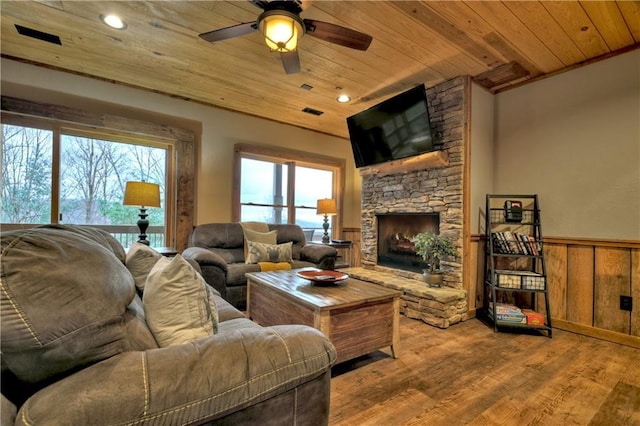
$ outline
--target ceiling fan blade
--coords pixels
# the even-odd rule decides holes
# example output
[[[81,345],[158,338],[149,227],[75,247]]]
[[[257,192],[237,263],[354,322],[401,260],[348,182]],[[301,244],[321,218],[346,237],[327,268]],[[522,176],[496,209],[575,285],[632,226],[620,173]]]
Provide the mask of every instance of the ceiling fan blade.
[[[300,63],[299,56],[297,50],[290,52],[281,52],[280,57],[285,70],[286,74],[292,74],[300,72]]]
[[[306,29],[306,34],[336,44],[350,48],[360,50],[366,51],[372,41],[372,36],[360,32],[337,25],[325,22],[308,19],[303,19]]]
[[[247,22],[228,27],[207,32],[200,34],[199,33],[199,37],[209,42],[214,42],[228,39],[248,34],[253,32],[257,30],[258,26],[257,22]]]

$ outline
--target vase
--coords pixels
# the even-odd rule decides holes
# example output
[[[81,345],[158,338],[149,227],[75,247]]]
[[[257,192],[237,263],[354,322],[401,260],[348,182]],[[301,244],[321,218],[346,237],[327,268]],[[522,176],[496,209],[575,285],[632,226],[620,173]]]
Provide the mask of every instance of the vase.
[[[425,283],[431,287],[437,288],[441,287],[441,285],[443,281],[443,274],[440,272],[429,272],[428,270],[424,270],[423,275]]]

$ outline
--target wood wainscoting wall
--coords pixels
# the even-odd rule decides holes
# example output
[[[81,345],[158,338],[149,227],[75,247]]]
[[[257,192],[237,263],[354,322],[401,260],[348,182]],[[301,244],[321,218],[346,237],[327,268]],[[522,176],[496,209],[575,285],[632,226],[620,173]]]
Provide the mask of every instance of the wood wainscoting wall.
[[[354,228],[344,227],[342,233],[342,239],[352,241],[352,259],[353,259],[351,267],[361,266],[361,232],[360,228]]]
[[[544,250],[548,280],[552,325],[557,328],[640,348],[640,242],[544,237]],[[470,316],[483,307],[484,300],[483,280],[484,276],[484,236],[476,235],[471,238],[469,289],[469,298]],[[633,297],[633,311],[620,310],[620,295]]]

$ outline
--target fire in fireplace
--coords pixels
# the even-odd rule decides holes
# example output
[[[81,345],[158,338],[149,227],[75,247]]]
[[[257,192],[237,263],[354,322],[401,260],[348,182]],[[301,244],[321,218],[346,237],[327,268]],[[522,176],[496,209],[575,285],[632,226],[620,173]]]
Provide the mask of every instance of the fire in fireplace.
[[[420,272],[426,268],[426,264],[419,255],[415,253],[414,245],[411,241],[414,236],[422,232],[428,232],[439,233],[439,213],[394,213],[392,214],[380,214],[376,215],[378,227],[377,240],[378,255],[377,260],[378,265],[416,272]]]

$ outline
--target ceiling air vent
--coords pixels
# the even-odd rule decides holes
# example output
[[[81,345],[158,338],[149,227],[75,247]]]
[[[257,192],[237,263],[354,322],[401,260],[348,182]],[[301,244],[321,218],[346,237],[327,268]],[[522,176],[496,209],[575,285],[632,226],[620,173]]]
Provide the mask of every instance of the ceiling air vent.
[[[308,107],[305,107],[302,111],[302,112],[318,116],[322,115],[325,112]]]
[[[40,31],[19,25],[15,23],[15,26],[19,34],[37,39],[54,44],[60,45],[62,44],[59,36],[58,36]]]

